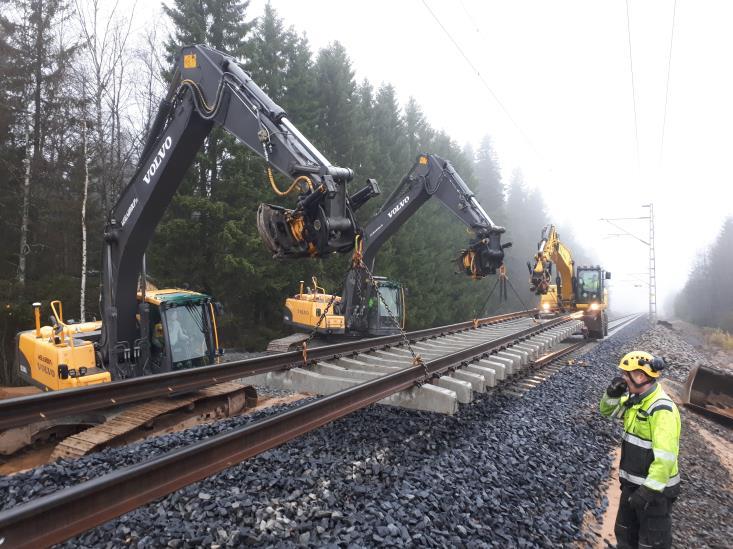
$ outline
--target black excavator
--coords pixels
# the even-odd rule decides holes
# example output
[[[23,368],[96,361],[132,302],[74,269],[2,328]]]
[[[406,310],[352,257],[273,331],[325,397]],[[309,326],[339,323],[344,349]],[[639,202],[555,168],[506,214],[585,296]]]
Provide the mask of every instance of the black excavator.
[[[357,242],[358,264],[347,272],[342,296],[335,296],[325,293],[313,280],[313,287],[304,292],[302,282],[300,292],[285,302],[284,322],[300,330],[328,335],[341,335],[356,337],[392,335],[404,328],[405,316],[405,294],[400,283],[372,275],[377,254],[382,245],[400,229],[428,200],[435,197],[462,222],[466,225],[472,236],[466,249],[461,250],[456,260],[460,271],[476,279],[495,274],[503,262],[504,250],[512,244],[501,244],[501,236],[506,229],[494,224],[450,162],[433,154],[420,154],[410,170],[368,223],[360,227]],[[304,337],[292,336],[271,343],[270,350],[281,350],[283,341],[287,348],[297,343]],[[373,195],[379,192],[376,182],[371,181]]]
[[[374,194],[371,184],[348,197],[346,185],[353,177],[353,170],[332,165],[290,122],[285,111],[269,98],[232,57],[203,45],[183,47],[176,62],[173,79],[151,127],[136,171],[109,215],[104,235],[101,287],[101,321],[74,323],[64,321],[60,302],[52,302],[51,326],[40,326],[40,303],[35,304],[36,327],[17,335],[17,367],[23,379],[46,390],[63,389],[214,363],[220,353],[214,303],[209,296],[182,290],[146,291],[144,255],[152,235],[202,144],[214,127],[221,126],[266,161],[269,181],[279,195],[297,190],[297,203],[293,209],[264,204],[259,206],[257,224],[262,240],[276,258],[318,257],[352,251],[358,230],[353,212]],[[293,181],[286,192],[280,192],[273,176],[272,167]]]

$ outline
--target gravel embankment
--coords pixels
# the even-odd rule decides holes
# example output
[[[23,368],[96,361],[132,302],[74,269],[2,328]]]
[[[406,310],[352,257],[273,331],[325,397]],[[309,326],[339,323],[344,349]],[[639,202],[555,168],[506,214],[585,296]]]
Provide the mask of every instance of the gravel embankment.
[[[730,547],[733,539],[733,473],[721,463],[721,456],[711,448],[709,438],[701,433],[709,433],[728,442],[728,449],[733,448],[733,434],[730,430],[683,408],[681,412],[682,430],[679,466],[682,483],[681,494],[673,508],[673,541],[675,547],[710,547],[719,548]],[[729,453],[729,461],[733,464],[733,453]]]
[[[580,365],[569,366],[519,399],[496,391],[480,397],[451,417],[374,405],[126,515],[69,541],[69,547],[117,547],[122,545],[176,547],[259,545],[367,546],[400,545],[475,547],[554,547],[586,541],[595,544],[593,535],[582,531],[582,522],[588,511],[598,518],[603,515],[603,480],[608,477],[613,449],[618,446],[619,427],[599,416],[596,403],[622,355],[645,324],[640,320],[583,356]],[[281,411],[280,407],[165,436],[123,448],[106,450],[73,462],[60,462],[10,477],[0,477],[0,508],[6,508],[83,480]]]
[[[715,369],[719,369],[702,353],[693,346],[667,327],[658,325],[647,331],[639,337],[636,343],[639,349],[643,349],[652,354],[665,357],[670,367],[663,373],[666,378],[679,382],[684,383],[693,367],[699,365]]]

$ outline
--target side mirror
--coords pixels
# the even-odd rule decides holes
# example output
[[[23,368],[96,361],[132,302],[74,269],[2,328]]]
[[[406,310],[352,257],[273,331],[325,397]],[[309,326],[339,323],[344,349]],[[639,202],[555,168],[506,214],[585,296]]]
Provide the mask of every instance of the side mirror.
[[[605,278],[606,280],[610,280],[611,278],[611,273],[609,272],[605,272]]]

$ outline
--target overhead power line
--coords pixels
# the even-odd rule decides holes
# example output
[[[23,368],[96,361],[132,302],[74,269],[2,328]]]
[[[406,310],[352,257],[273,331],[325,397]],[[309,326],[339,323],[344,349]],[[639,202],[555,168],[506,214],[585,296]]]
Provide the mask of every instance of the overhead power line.
[[[540,160],[545,161],[543,157],[527,134],[520,126],[491,87],[478,69],[458,43],[443,24],[430,7],[425,0],[422,0],[423,5],[453,44],[460,54],[479,78],[483,85],[505,114],[523,138],[528,143]]]
[[[635,141],[636,147],[637,165],[640,169],[640,152],[639,147],[638,124],[635,87],[633,64],[632,46],[630,26],[629,4],[629,0],[626,0],[627,30],[629,55],[632,97],[634,119]]]
[[[674,1],[673,9],[671,29],[668,57],[668,66],[666,84],[665,99],[663,120],[660,149],[659,158],[659,164],[661,165],[663,155],[666,126],[667,112],[669,93],[670,76],[675,26],[677,0]]]

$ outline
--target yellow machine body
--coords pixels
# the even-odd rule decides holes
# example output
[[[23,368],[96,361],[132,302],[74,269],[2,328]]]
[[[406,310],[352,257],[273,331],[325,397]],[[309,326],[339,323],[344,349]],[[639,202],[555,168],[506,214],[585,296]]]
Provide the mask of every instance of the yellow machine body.
[[[316,331],[323,334],[345,334],[345,319],[343,314],[334,314],[341,302],[341,297],[325,293],[324,289],[318,286],[314,277],[313,282],[314,288],[304,292],[303,283],[301,282],[299,293],[285,300],[285,322],[293,327],[313,331],[327,306],[332,303]]]
[[[109,382],[111,378],[111,372],[98,368],[93,342],[82,338],[98,334],[102,325],[101,321],[67,324],[63,322],[61,303],[55,300],[51,305],[56,321],[56,326],[40,326],[40,304],[35,304],[36,329],[21,332],[16,336],[17,350],[16,358],[19,375],[25,381],[46,391],[67,389]]]
[[[550,284],[547,289],[546,293],[540,295],[540,312],[546,314],[559,312],[560,308],[558,303],[557,292],[557,286],[554,284]]]
[[[47,391],[68,389],[109,382],[113,380],[111,373],[100,364],[94,345],[101,333],[102,321],[98,321],[67,324],[63,318],[62,305],[60,301],[52,301],[51,306],[55,326],[40,326],[40,303],[34,304],[36,325],[34,329],[21,332],[16,335],[16,370],[24,381]],[[161,303],[175,299],[194,298],[203,295],[189,290],[175,289],[156,289],[147,291],[144,301],[154,307],[160,307]],[[215,315],[212,309],[212,322],[216,333]],[[142,300],[142,294],[138,292],[138,301]],[[218,334],[216,334],[216,344],[218,347]]]

